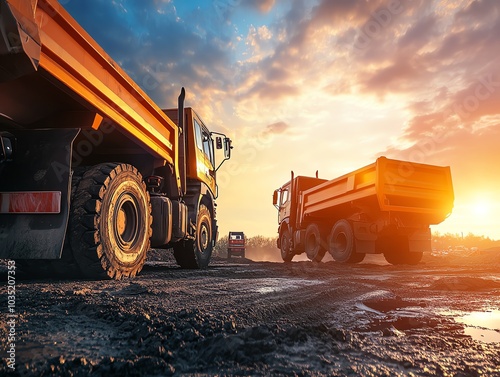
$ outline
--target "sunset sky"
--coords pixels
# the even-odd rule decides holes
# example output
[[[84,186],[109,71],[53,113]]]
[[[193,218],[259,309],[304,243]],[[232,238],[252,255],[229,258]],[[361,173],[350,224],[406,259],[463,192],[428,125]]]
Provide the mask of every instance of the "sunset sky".
[[[321,178],[331,179],[373,162],[380,156],[451,167],[455,193],[455,205],[452,215],[432,231],[483,235],[500,240],[500,1],[360,0],[216,0],[212,1],[160,0],[61,0],[64,6],[102,46],[161,107],[175,107],[181,86],[187,90],[186,104],[197,111],[211,130],[227,133],[234,142],[233,158],[219,170],[218,216],[220,233],[225,234],[230,230],[243,230],[249,236],[277,236],[277,212],[271,203],[273,190],[289,180],[291,170],[300,175],[314,175],[317,169]]]

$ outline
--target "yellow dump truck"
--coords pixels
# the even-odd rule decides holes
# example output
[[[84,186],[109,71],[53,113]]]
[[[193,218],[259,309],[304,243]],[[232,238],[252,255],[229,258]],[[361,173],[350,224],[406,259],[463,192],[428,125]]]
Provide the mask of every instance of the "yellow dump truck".
[[[209,262],[217,234],[216,211],[216,172],[221,163],[230,157],[231,140],[224,135],[210,131],[192,108],[184,108],[184,89],[182,89],[177,109],[161,110],[139,87],[102,49],[64,9],[56,0],[0,0],[0,27],[2,34],[0,41],[0,258],[17,259],[21,265],[36,269],[48,264],[58,271],[79,271],[89,277],[112,277],[133,276],[141,270],[149,247],[172,247],[178,264],[187,268],[204,268]],[[218,166],[215,161],[216,149],[221,149],[222,161]]]
[[[316,177],[292,176],[290,181],[274,192],[273,203],[279,211],[278,244],[283,260],[290,262],[295,255],[305,252],[310,260],[321,261],[328,250],[334,260],[343,263],[357,263],[362,261],[366,254],[383,253],[387,261],[392,264],[416,264],[421,260],[423,251],[431,251],[431,236],[429,225],[440,223],[449,216],[453,208],[454,196],[450,168],[390,159],[381,156],[372,164],[332,180],[327,180]]]

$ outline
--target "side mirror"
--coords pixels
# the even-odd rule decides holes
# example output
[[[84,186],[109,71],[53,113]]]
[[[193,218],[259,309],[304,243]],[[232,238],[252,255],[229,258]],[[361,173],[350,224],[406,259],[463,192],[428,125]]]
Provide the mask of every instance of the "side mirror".
[[[224,155],[225,159],[230,159],[231,156],[232,142],[230,138],[225,137],[224,140]]]
[[[273,194],[273,205],[276,206],[278,201],[278,190],[275,190]]]
[[[233,148],[231,139],[227,137],[223,134],[216,132],[211,132],[211,136],[218,135],[220,135],[215,137],[215,143],[216,149],[223,149],[224,157],[224,158],[219,164],[215,170],[216,171],[218,170],[223,163],[231,157],[231,149]]]

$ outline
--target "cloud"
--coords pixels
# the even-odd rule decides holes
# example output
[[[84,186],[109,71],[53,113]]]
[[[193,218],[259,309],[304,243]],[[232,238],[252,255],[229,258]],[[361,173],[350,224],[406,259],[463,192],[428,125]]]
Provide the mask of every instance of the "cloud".
[[[275,0],[242,0],[241,4],[250,7],[256,7],[260,12],[265,13],[269,12],[273,7],[275,4]]]
[[[363,83],[363,86],[365,90],[381,93],[404,91],[415,89],[416,86],[420,86],[422,78],[427,75],[426,69],[418,59],[408,59],[403,57],[396,60],[390,65],[371,72],[366,73],[366,78]]]
[[[164,108],[175,107],[180,88],[184,86],[187,92],[186,104],[195,106],[208,124],[217,119],[221,97],[227,91],[231,91],[233,71],[231,61],[232,48],[226,25],[221,25],[219,31],[214,32],[213,25],[218,23],[216,14],[207,12],[208,16],[197,14],[185,20],[180,18],[172,2],[150,0],[138,2],[131,1],[113,2],[98,0],[88,0],[84,2],[76,1],[69,2],[64,6],[103,48],[159,106]],[[203,10],[193,9],[195,13]],[[200,21],[193,25],[193,20]]]
[[[432,42],[439,33],[437,29],[438,21],[436,14],[431,14],[419,19],[411,26],[405,32],[398,40],[398,48],[402,50],[408,50],[415,54],[422,48]]]
[[[500,3],[495,0],[480,0],[476,1],[472,1],[465,9],[459,10],[456,14],[456,19],[465,21],[467,23],[471,22],[476,22],[479,20],[491,19],[496,17],[500,12]]]
[[[289,125],[287,123],[283,122],[275,122],[277,123],[270,124],[266,126],[264,131],[263,132],[263,136],[268,136],[274,134],[279,134],[283,133],[287,130],[289,129]]]
[[[472,1],[468,6],[437,2],[408,1],[321,0],[316,3],[294,0],[281,6],[284,16],[264,25],[251,25],[245,40],[248,47],[246,58],[236,63],[232,57],[238,42],[226,25],[217,22],[217,15],[201,17],[204,9],[193,9],[190,18],[181,19],[172,2],[149,0],[142,2],[105,2],[101,0],[89,0],[85,2],[68,2],[68,6],[87,30],[98,39],[103,48],[162,106],[174,104],[180,86],[185,86],[195,101],[214,114],[214,99],[223,99],[226,93],[233,93],[238,106],[248,106],[249,101],[283,103],[307,94],[308,88],[314,88],[333,98],[343,94],[364,96],[374,94],[381,98],[396,92],[414,97],[407,107],[411,111],[404,137],[417,137],[419,129],[432,129],[442,115],[432,116],[433,112],[445,112],[442,108],[465,101],[471,94],[467,92],[471,77],[497,73],[500,28],[499,3],[495,1]],[[222,0],[217,3],[227,17],[234,16],[238,4],[263,12],[271,12],[277,5],[274,0],[248,1]],[[355,48],[356,38],[364,34],[371,39],[364,49]],[[495,111],[495,95],[481,103],[481,107]],[[446,93],[446,100],[429,92],[438,86],[440,93]]]

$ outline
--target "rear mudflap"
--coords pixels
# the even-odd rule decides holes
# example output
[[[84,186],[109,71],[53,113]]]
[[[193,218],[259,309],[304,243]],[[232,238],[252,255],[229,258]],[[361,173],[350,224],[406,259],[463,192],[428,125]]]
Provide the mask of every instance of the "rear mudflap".
[[[0,258],[9,259],[59,259],[61,255],[69,216],[72,144],[80,129],[46,129],[42,130],[33,130],[11,131],[8,137],[13,141],[13,149],[11,159],[0,161],[0,192],[4,199],[27,192],[36,193],[40,196],[49,193],[57,193],[47,196],[52,199],[61,198],[54,210],[50,211],[26,210],[23,205],[19,206],[20,210],[16,210],[3,203],[0,215]]]

